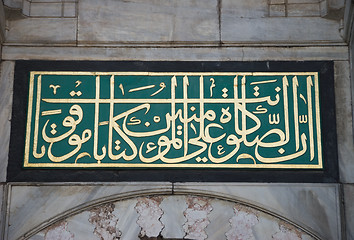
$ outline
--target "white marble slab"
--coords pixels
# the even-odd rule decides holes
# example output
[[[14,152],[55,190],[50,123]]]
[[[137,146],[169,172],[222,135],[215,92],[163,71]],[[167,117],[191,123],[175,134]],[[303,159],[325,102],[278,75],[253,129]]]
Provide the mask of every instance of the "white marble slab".
[[[75,215],[67,217],[44,229],[29,238],[32,240],[48,240],[59,239],[72,240],[81,239],[96,240],[103,239],[108,240],[118,238],[122,240],[138,240],[149,234],[142,233],[144,228],[140,229],[139,224],[142,220],[151,227],[143,231],[149,231],[153,228],[163,225],[166,231],[153,233],[151,237],[155,239],[157,236],[161,236],[165,239],[187,239],[204,240],[202,239],[214,240],[224,239],[231,240],[240,239],[309,240],[313,240],[313,238],[296,226],[283,219],[280,219],[259,210],[231,201],[207,197],[188,195],[161,195],[159,196],[150,196],[105,203],[86,210]],[[152,198],[161,203],[161,209],[157,206],[150,205]],[[156,219],[150,218],[155,214],[163,214],[162,218]],[[149,215],[141,214],[141,207],[148,211]]]
[[[338,185],[334,184],[272,184],[222,183],[175,183],[174,192],[178,194],[196,192],[208,194],[213,194],[239,200],[247,203],[262,207],[264,209],[280,215],[318,234],[325,239],[341,239],[340,205]]]
[[[135,208],[137,201],[136,199],[129,199],[115,204],[116,208],[114,212],[117,217],[119,218],[117,226],[119,228],[122,233],[120,240],[139,240],[138,237],[139,234],[141,229],[137,223],[139,216]]]
[[[32,2],[30,6],[30,16],[33,17],[58,17],[62,16],[62,3],[40,3]]]
[[[286,8],[285,4],[276,4],[274,5],[270,5],[269,8],[269,16],[272,17],[285,17],[286,15]]]
[[[354,228],[353,230],[354,222],[354,203],[353,205],[354,199],[354,184],[345,184],[343,188],[344,192],[344,208],[345,212],[346,228],[346,236],[348,240],[350,239],[354,239]]]
[[[6,172],[7,168],[8,158],[10,139],[11,121],[13,93],[13,86],[14,68],[15,64],[11,61],[3,61],[1,64],[0,87],[0,148],[0,182],[6,182]]]
[[[3,236],[4,232],[3,233],[4,226],[3,215],[4,217],[6,212],[5,205],[6,207],[6,202],[3,202],[4,198],[4,186],[5,188],[4,184],[0,184],[0,237]]]
[[[66,44],[75,44],[76,42],[77,20],[73,18],[25,18],[9,21],[8,31],[6,37],[6,42],[10,43],[25,44],[43,44],[47,43],[52,45],[57,43]]]
[[[177,196],[173,195],[175,196],[166,196],[163,201],[160,205],[161,208],[164,212],[163,216],[161,217],[161,221],[164,225],[164,230],[163,228],[162,235],[166,238],[177,238],[185,235],[183,227],[183,225],[186,221],[186,219],[183,213],[184,211],[187,207],[186,200],[185,196]]]
[[[229,14],[233,15],[238,18],[261,18],[268,17],[268,0],[250,0],[244,1],[226,0],[222,0],[221,2],[222,14]]]
[[[216,41],[219,39],[217,10],[217,0],[193,1],[189,0],[183,1],[173,1],[153,0],[121,1],[108,0],[104,2],[93,0],[81,0],[78,7],[79,11],[78,22],[78,40],[85,43],[92,42],[147,42],[180,41]]]
[[[223,10],[221,17],[221,34],[222,42],[226,43],[229,42],[245,42],[243,43],[251,42],[260,43],[258,42],[267,43],[290,43],[329,42],[344,42],[339,33],[339,22],[318,17],[313,17],[287,18],[283,17],[269,18],[257,18],[253,19],[247,18],[240,18],[233,14],[229,14]]]
[[[107,198],[118,199],[128,196],[132,197],[138,194],[142,195],[147,194],[161,193],[172,194],[172,185],[167,183],[128,183],[110,184],[108,183],[96,185],[58,186],[53,185],[41,186],[11,186],[11,200],[9,208],[10,221],[8,231],[8,240],[17,239],[25,234],[32,229],[41,225],[45,226],[48,222],[47,221],[53,218],[58,218],[65,213],[74,209],[84,207]]]
[[[320,15],[320,4],[318,3],[313,3],[309,4],[308,3],[304,4],[288,4],[287,7],[287,13],[289,17],[293,17],[310,16],[315,16],[319,17]]]
[[[340,178],[342,182],[347,183],[354,183],[354,163],[353,158],[354,154],[353,131],[352,107],[351,86],[349,72],[350,70],[348,61],[338,61],[334,63],[335,86],[336,116],[337,132],[338,156],[339,167],[340,173]]]
[[[344,46],[308,47],[264,47],[260,46],[256,47],[237,47],[211,48],[206,47],[200,48],[187,47],[171,48],[147,47],[149,48],[107,47],[103,48],[97,47],[25,47],[3,46],[3,59],[10,60],[22,59],[25,60],[35,59],[50,60],[84,60],[101,61],[105,60],[116,61],[122,60],[153,61],[161,61],[165,60],[170,61],[244,61],[291,60],[295,61],[302,60],[348,60],[348,48]]]
[[[208,218],[210,222],[210,223],[205,230],[208,237],[208,239],[225,239],[225,233],[227,233],[231,228],[230,222],[231,218],[235,215],[233,207],[234,203],[214,199],[211,203],[213,210],[209,213]]]

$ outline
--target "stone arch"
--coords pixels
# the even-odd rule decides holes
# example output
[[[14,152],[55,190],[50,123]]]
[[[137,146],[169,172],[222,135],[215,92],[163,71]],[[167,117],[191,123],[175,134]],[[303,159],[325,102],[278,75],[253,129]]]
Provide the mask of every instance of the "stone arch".
[[[118,239],[122,240],[145,239],[253,239],[279,239],[300,240],[321,239],[308,228],[300,225],[276,213],[251,203],[242,200],[219,195],[215,193],[203,193],[199,192],[171,194],[143,191],[145,193],[124,195],[116,195],[107,197],[76,207],[54,217],[27,233],[23,239],[39,240],[66,239],[70,240],[79,239]]]

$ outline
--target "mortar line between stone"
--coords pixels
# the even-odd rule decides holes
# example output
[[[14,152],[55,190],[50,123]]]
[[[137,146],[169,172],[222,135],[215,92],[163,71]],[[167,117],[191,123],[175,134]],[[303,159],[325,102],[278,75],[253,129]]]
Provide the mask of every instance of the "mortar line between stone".
[[[217,0],[217,4],[218,16],[219,37],[219,43],[220,47],[222,45],[221,32],[221,14],[222,0]]]
[[[76,46],[80,45],[79,44],[78,36],[79,32],[79,5],[78,1],[75,1],[75,6],[76,22],[77,26],[76,27]]]

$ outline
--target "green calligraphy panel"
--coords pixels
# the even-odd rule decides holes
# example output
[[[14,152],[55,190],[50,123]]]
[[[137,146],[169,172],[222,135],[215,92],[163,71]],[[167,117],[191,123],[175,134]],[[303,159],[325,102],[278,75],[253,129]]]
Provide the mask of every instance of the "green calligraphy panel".
[[[298,169],[322,169],[321,123],[320,119],[319,82],[318,72],[146,72],[31,72],[30,79],[24,167],[65,168],[189,168],[249,168]]]

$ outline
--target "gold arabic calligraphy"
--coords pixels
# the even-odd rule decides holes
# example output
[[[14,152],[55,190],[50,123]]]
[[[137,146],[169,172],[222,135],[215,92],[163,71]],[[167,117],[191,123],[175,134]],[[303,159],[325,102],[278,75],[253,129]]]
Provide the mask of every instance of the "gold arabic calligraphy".
[[[174,165],[184,163],[194,167],[201,165],[231,167],[239,165],[249,167],[273,166],[291,161],[290,167],[296,165],[296,160],[300,158],[300,167],[312,166],[314,169],[322,167],[319,109],[318,82],[317,73],[134,73],[32,72],[31,75],[25,161],[28,166],[51,166],[62,163],[79,164],[83,162],[97,166],[108,166],[117,162],[122,166],[129,163],[141,166]],[[80,80],[71,81],[60,78],[67,75],[76,76]],[[137,77],[138,81],[132,81],[133,77]],[[90,91],[89,83],[94,90]],[[140,80],[145,77],[145,81]]]

